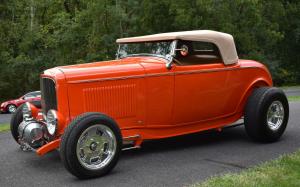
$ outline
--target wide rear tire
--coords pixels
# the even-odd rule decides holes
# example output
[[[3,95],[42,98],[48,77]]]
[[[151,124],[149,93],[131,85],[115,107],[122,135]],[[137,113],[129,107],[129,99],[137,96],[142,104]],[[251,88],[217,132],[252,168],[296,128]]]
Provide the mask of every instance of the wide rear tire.
[[[66,169],[72,174],[80,179],[84,179],[98,177],[105,175],[113,169],[117,163],[121,153],[122,141],[122,136],[119,128],[114,120],[107,116],[99,113],[85,113],[74,119],[67,127],[62,137],[60,147],[60,153],[61,159]]]
[[[289,114],[289,106],[287,98],[282,90],[272,87],[262,87],[254,90],[247,102],[245,110],[245,114],[244,118],[245,126],[246,131],[249,137],[255,141],[264,142],[275,142],[281,137],[285,130],[288,122]]]

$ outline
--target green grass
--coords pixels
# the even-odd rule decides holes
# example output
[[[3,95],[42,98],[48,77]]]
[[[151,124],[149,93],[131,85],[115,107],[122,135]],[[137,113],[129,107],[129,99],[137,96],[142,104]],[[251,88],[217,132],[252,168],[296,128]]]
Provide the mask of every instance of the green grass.
[[[6,131],[10,130],[10,125],[8,124],[0,124],[0,132]]]
[[[291,86],[281,86],[280,88],[284,90],[286,89],[293,88],[300,88],[300,85],[295,85]]]
[[[275,160],[267,162],[259,166],[249,169],[245,170],[240,173],[236,174],[232,173],[226,174],[222,176],[217,176],[213,177],[202,183],[191,185],[194,187],[230,187],[234,186],[253,187],[285,187],[300,186],[300,151],[289,155],[285,155]]]
[[[288,96],[288,100],[291,101],[300,101],[300,96]]]

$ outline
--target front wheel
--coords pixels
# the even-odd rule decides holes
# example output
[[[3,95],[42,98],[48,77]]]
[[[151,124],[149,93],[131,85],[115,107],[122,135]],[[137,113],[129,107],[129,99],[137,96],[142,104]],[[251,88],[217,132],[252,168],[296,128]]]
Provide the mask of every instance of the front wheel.
[[[18,143],[19,134],[18,130],[19,126],[23,120],[23,113],[22,111],[24,104],[20,106],[13,115],[10,122],[10,130],[13,137],[18,144],[19,142]]]
[[[13,104],[11,104],[7,106],[7,111],[12,114],[13,113],[15,113],[17,109],[17,107]]]
[[[281,137],[285,130],[288,122],[289,114],[289,106],[287,98],[282,90],[272,87],[262,87],[254,90],[252,94],[249,98],[245,110],[245,127],[246,131],[250,138],[256,141],[265,142],[272,142],[276,141]]]
[[[67,127],[61,140],[60,151],[60,155],[63,163],[68,171],[77,177],[81,179],[91,178],[103,176],[113,169],[117,163],[121,152],[122,138],[120,130],[115,122],[109,117],[99,113],[86,113],[81,115],[71,122],[68,127]]]

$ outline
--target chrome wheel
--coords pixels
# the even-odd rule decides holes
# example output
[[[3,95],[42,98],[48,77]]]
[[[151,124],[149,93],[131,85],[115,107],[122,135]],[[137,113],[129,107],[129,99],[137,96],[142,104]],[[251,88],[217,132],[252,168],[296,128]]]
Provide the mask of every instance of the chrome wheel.
[[[17,107],[13,105],[9,105],[8,108],[9,113],[15,113],[17,108],[15,108]]]
[[[268,109],[267,116],[267,123],[269,128],[274,131],[278,130],[283,123],[284,117],[284,109],[283,104],[279,101],[275,101],[273,102],[272,102]]]
[[[80,136],[78,140],[77,145],[76,151],[77,157],[81,165],[87,169],[92,170],[97,170],[102,168],[108,165],[113,158],[116,152],[116,145],[117,143],[116,138],[112,130],[108,127],[104,125],[100,124],[96,124],[86,129]]]

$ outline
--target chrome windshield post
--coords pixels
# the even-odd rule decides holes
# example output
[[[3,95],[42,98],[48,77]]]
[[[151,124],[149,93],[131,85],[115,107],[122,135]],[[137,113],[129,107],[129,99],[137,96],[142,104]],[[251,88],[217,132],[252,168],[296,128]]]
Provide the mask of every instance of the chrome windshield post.
[[[175,53],[178,40],[174,40],[171,44],[171,48],[170,55],[169,53],[166,57],[167,59],[166,68],[170,70],[172,66],[173,58],[175,57]]]
[[[119,44],[118,47],[117,53],[115,54],[116,56],[116,60],[119,60],[119,54],[121,46],[121,44]]]

